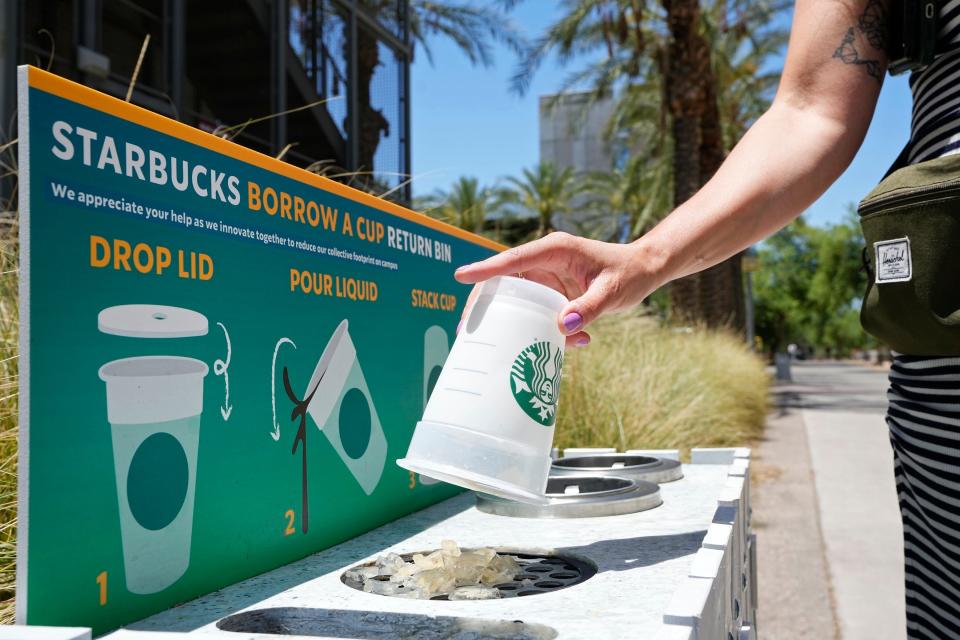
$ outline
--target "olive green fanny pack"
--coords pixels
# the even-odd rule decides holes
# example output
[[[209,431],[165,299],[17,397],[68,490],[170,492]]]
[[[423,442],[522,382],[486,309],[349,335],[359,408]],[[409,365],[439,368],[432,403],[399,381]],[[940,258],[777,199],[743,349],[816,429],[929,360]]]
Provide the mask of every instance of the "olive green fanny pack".
[[[861,309],[861,321],[865,330],[900,353],[925,356],[960,356],[960,155],[952,155],[897,169],[890,174],[859,204],[858,212],[866,243],[864,258],[868,281]]]

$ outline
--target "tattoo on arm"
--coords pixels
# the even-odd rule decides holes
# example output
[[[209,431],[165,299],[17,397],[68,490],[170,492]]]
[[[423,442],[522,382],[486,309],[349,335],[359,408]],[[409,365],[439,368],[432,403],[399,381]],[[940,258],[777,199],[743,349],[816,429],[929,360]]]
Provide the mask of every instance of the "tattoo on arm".
[[[873,48],[881,51],[885,49],[887,37],[888,23],[887,9],[880,0],[869,0],[864,12],[859,16],[857,25],[860,31],[866,38]]]
[[[879,82],[882,82],[881,67],[880,61],[875,59],[862,59],[856,47],[855,40],[855,30],[852,26],[845,34],[841,43],[834,53],[832,57],[839,59],[846,64],[862,65],[870,76],[874,78]]]
[[[885,49],[887,33],[888,18],[886,8],[881,0],[869,0],[864,11],[858,18],[856,27],[850,27],[843,37],[839,46],[834,52],[832,57],[840,60],[845,64],[862,66],[868,74],[881,84],[883,77],[883,67],[879,59],[868,57],[862,53],[864,40],[874,49],[881,52]]]

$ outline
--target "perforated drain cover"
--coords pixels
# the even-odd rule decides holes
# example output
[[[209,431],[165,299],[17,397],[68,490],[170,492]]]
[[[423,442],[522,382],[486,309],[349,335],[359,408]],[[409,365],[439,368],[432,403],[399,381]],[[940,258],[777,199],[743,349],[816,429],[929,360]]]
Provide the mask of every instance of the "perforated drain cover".
[[[512,581],[495,585],[502,598],[522,597],[552,592],[582,583],[596,574],[596,568],[582,560],[567,556],[543,554],[511,552],[498,549],[497,554],[512,557],[520,567],[520,573],[516,574]],[[363,584],[359,581],[347,578],[345,572],[341,577],[341,581],[349,587],[363,591]],[[411,562],[414,552],[400,555],[407,562]],[[446,595],[434,596],[431,600],[449,600]],[[351,569],[374,565],[374,561]],[[432,551],[418,552],[427,555]],[[374,579],[389,579],[382,576]]]
[[[551,476],[579,475],[614,476],[659,483],[674,481],[683,478],[682,466],[679,461],[656,457],[618,453],[608,453],[567,457],[554,461],[551,470]]]

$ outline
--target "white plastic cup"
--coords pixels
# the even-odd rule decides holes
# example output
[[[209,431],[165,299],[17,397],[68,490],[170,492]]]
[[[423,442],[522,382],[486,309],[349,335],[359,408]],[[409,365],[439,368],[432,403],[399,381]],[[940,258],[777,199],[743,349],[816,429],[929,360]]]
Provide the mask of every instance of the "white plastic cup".
[[[147,356],[115,360],[100,367],[99,376],[106,384],[108,419],[111,425],[126,582],[129,591],[136,594],[156,593],[170,586],[185,573],[190,561],[200,417],[203,406],[203,379],[208,371],[207,365],[197,359],[169,356]]]
[[[543,285],[515,277],[497,277],[482,283],[474,305],[454,343],[422,417],[415,430],[406,457],[397,461],[400,467],[470,489],[515,500],[543,504],[548,475],[565,341],[556,318],[568,301],[561,293]]]

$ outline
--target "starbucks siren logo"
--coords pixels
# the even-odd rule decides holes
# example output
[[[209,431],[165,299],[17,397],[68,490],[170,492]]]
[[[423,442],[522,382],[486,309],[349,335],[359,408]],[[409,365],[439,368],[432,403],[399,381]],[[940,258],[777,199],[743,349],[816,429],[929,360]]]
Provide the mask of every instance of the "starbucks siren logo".
[[[563,354],[559,348],[553,348],[549,342],[543,341],[529,346],[518,355],[511,366],[510,378],[513,395],[524,412],[535,420],[546,426],[550,426],[554,423],[563,359]]]

